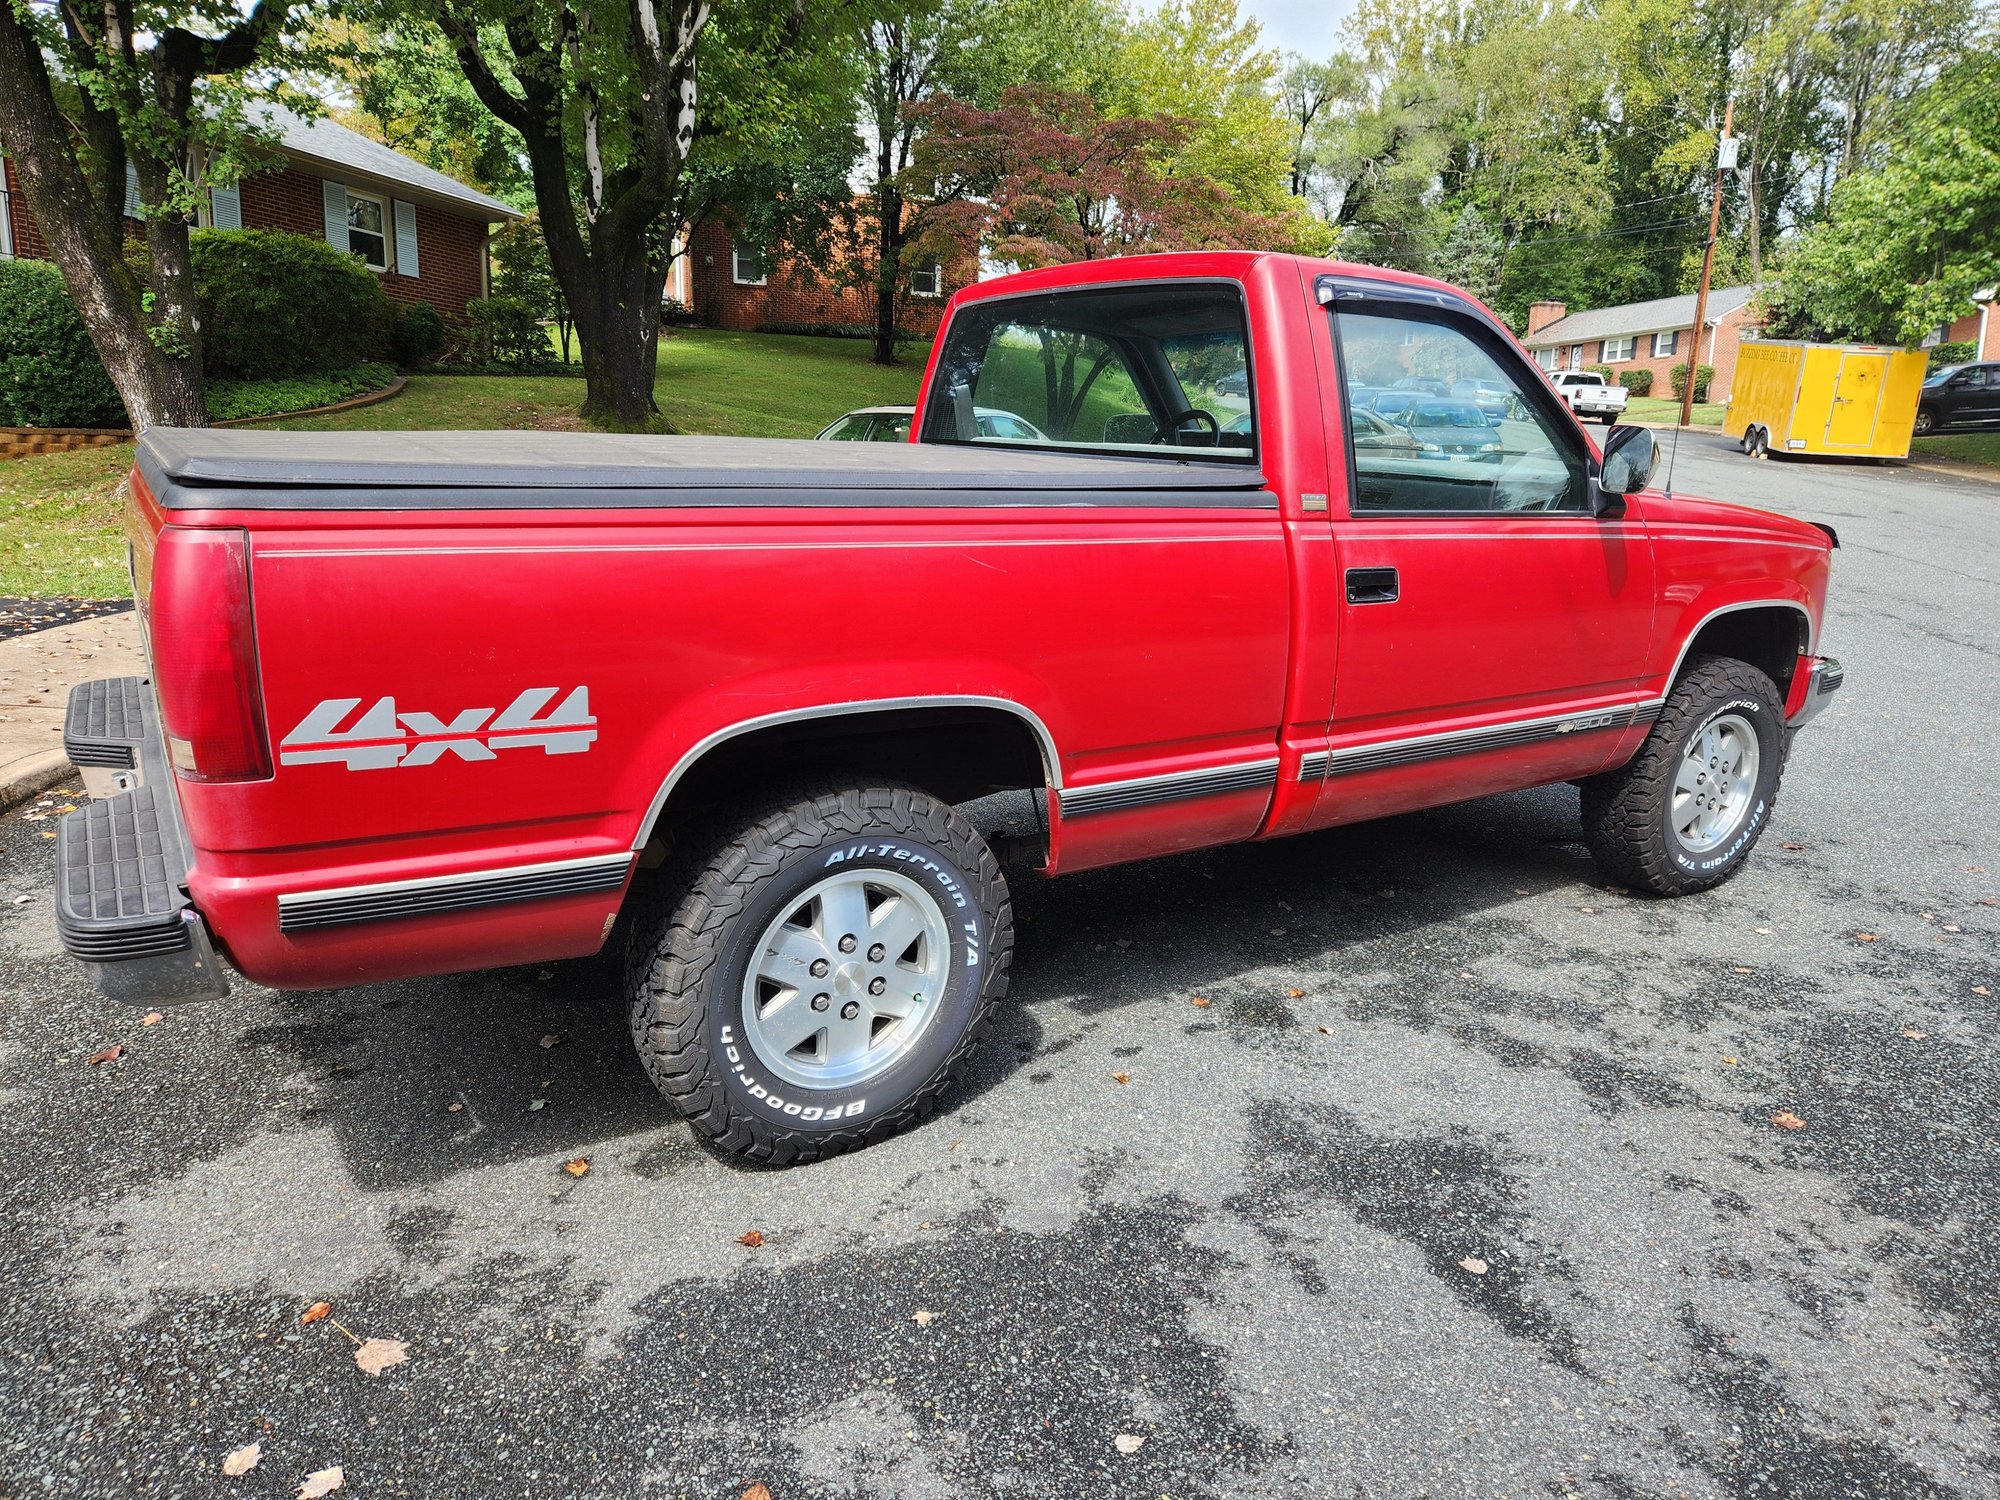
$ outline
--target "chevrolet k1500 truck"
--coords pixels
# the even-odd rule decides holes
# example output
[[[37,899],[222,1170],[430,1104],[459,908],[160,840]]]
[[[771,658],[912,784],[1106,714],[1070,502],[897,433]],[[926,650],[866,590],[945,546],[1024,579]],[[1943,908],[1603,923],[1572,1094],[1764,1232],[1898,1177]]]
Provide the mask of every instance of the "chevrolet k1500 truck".
[[[623,922],[632,1035],[656,1086],[723,1147],[781,1163],[865,1144],[925,1115],[963,1065],[1004,990],[1014,933],[1003,866],[959,807],[998,788],[1030,793],[1037,817],[1018,857],[1045,875],[1333,826],[1542,783],[1577,782],[1588,841],[1609,878],[1663,896],[1709,888],[1739,868],[1768,824],[1792,732],[1827,703],[1841,672],[1818,645],[1833,533],[1787,517],[1651,491],[1652,435],[1621,427],[1597,450],[1506,330],[1480,304],[1436,281],[1287,256],[1225,253],[1098,261],[982,283],[952,301],[906,445],[502,433],[309,434],[153,430],[129,479],[131,557],[152,675],[84,684],[70,700],[68,753],[104,795],[65,817],[58,845],[58,930],[107,994],[146,1005],[224,995],[226,961],[259,984],[305,989],[593,955]],[[1465,454],[1353,416],[1350,393],[1416,378],[1511,390],[1496,447]],[[1038,437],[996,436],[979,414],[997,409]]]

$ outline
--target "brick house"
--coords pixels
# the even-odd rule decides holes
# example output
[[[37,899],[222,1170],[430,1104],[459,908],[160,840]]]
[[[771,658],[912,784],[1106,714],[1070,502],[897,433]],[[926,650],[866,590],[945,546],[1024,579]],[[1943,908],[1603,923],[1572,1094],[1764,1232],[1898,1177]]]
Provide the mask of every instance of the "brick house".
[[[1926,349],[1942,342],[1974,344],[1973,360],[2000,361],[2000,315],[1995,312],[1996,294],[2000,294],[2000,289],[1988,287],[1975,294],[1977,310],[1937,330],[1923,342]]]
[[[1714,367],[1708,395],[1710,402],[1727,401],[1741,339],[1757,330],[1749,305],[1757,287],[1737,286],[1710,289],[1700,340],[1694,337],[1695,295],[1689,294],[1573,313],[1557,300],[1532,303],[1522,342],[1543,370],[1580,369],[1603,364],[1617,375],[1640,368],[1653,370],[1653,395],[1671,395],[1670,368],[1687,362],[1690,348],[1699,343],[1698,363]]]
[[[307,121],[277,106],[262,107],[281,140],[269,168],[246,178],[236,188],[212,188],[199,217],[203,227],[273,229],[323,238],[358,255],[383,278],[384,290],[399,304],[427,301],[448,321],[462,320],[467,301],[489,294],[489,226],[523,217],[504,204],[329,119]],[[47,258],[47,249],[21,195],[12,162],[0,158],[0,257]],[[136,183],[128,170],[128,207],[137,209]]]
[[[850,263],[821,270],[769,251],[718,216],[699,225],[670,270],[665,294],[689,309],[702,324],[746,331],[771,327],[867,327],[875,320],[875,290],[869,272]],[[925,338],[935,334],[947,299],[956,286],[934,260],[906,267],[898,298],[898,327]],[[865,237],[870,206],[865,198],[856,205],[857,238]]]

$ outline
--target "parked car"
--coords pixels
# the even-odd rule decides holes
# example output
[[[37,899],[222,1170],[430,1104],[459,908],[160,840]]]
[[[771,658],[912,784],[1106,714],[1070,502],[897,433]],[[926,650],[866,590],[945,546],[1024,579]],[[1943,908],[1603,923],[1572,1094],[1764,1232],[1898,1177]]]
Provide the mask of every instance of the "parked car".
[[[1926,436],[1938,432],[2000,426],[2000,361],[1943,367],[1925,380],[1921,389],[1914,430],[1916,436]]]
[[[886,405],[860,409],[847,413],[816,435],[816,440],[895,442],[906,442],[915,407],[906,405]],[[981,407],[975,414],[982,434],[988,437],[1021,441],[1046,441],[1044,435],[1030,423],[1008,411]]]
[[[1470,401],[1477,406],[1489,424],[1496,426],[1514,414],[1519,404],[1512,391],[1496,382],[1480,379],[1455,382],[1448,393],[1454,398]]]
[[[855,441],[898,442],[907,441],[910,424],[915,408],[907,405],[887,405],[860,409],[846,413],[816,435],[816,441]]]
[[[1549,380],[1561,400],[1580,418],[1595,418],[1609,425],[1615,423],[1625,410],[1629,394],[1623,386],[1606,380],[1601,374],[1588,371],[1560,371],[1550,375]]]
[[[1441,396],[1450,394],[1450,382],[1435,377],[1407,376],[1394,381],[1394,389]]]
[[[1436,451],[1455,457],[1476,459],[1497,458],[1501,451],[1501,439],[1478,407],[1471,402],[1447,399],[1431,399],[1422,403],[1409,414],[1404,426],[1421,451]]]
[[[1769,825],[1790,738],[1828,703],[1842,675],[1819,641],[1834,534],[1789,516],[1653,491],[1654,435],[1625,426],[1596,447],[1490,312],[1438,281],[1297,257],[1236,251],[1085,261],[974,284],[948,303],[908,444],[529,432],[323,433],[153,428],[139,439],[127,518],[149,674],[84,683],[71,696],[64,744],[100,796],[63,817],[55,849],[55,927],[107,995],[146,1006],[224,996],[227,969],[286,991],[586,957],[617,936],[632,1037],[656,1087],[721,1149],[780,1164],[863,1146],[924,1118],[964,1068],[1004,992],[1015,937],[1008,882],[1361,821],[1521,787],[1580,783],[1584,835],[1607,881],[1667,897],[1710,888],[1740,869]],[[1377,423],[1325,400],[1314,353],[1328,341],[1358,370],[1393,370],[1404,357],[1510,387],[1523,406],[1497,462],[1376,448]],[[1230,445],[1187,397],[1223,341],[1259,358],[1253,425]],[[977,825],[966,804],[1011,792],[1025,816]],[[1103,434],[1122,418],[1144,418],[1152,439],[1111,451]],[[980,408],[1016,415],[1038,439],[990,437]]]
[[[1404,389],[1379,389],[1369,398],[1368,408],[1393,423],[1406,426],[1411,413],[1428,399],[1426,393]]]
[[[1419,444],[1411,433],[1389,421],[1377,412],[1360,407],[1352,407],[1349,412],[1351,439],[1354,449],[1414,457],[1419,453]]]

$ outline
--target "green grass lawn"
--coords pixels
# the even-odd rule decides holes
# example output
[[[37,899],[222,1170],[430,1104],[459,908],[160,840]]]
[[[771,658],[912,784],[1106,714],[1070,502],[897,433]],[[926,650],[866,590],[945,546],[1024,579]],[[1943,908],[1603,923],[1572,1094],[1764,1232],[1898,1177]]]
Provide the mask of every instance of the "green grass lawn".
[[[661,342],[655,398],[674,429],[685,433],[809,438],[843,412],[859,406],[913,402],[927,351],[922,345],[905,349],[902,364],[887,369],[870,363],[865,341],[676,329]],[[121,513],[111,494],[133,459],[128,445],[0,462],[0,596],[114,598],[128,595]],[[258,425],[290,430],[578,429],[582,379],[562,376],[413,376],[400,396],[384,403],[327,416]]]
[[[1628,399],[1625,415],[1626,419],[1634,422],[1678,424],[1681,402],[1670,397],[1633,396]],[[1718,404],[1695,404],[1691,414],[1691,425],[1718,427],[1722,425],[1726,408]]]
[[[1948,434],[1913,441],[1910,458],[1919,461],[1930,459],[1973,463],[2000,467],[2000,432],[1979,432],[1975,433]]]

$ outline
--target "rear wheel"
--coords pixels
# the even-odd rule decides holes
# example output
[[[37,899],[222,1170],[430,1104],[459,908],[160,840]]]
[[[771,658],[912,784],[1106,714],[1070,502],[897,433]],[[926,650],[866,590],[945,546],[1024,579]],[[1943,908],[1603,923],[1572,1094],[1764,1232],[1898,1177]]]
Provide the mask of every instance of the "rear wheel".
[[[1916,414],[1913,425],[1913,435],[1920,437],[1931,435],[1936,429],[1937,425],[1936,413],[1931,409],[1920,407]]]
[[[642,1062],[658,1089],[722,1149],[778,1164],[813,1160],[872,1143],[926,1117],[966,1063],[1005,987],[1011,952],[1011,907],[999,868],[982,837],[954,809],[910,787],[881,785],[821,788],[783,797],[712,827],[647,901],[633,927],[627,958],[631,1028]]]
[[[1688,894],[1717,885],[1739,869],[1767,825],[1781,777],[1786,748],[1782,698],[1772,680],[1757,668],[1729,657],[1698,658],[1673,690],[1640,751],[1626,766],[1581,783],[1584,832],[1599,867],[1621,883],[1665,896]]]

